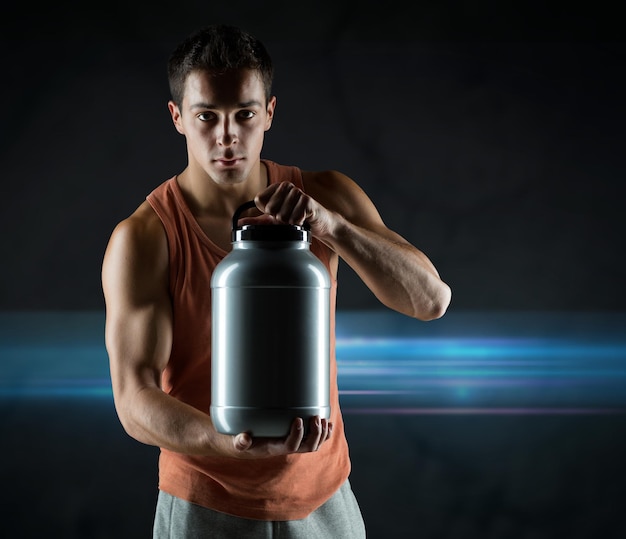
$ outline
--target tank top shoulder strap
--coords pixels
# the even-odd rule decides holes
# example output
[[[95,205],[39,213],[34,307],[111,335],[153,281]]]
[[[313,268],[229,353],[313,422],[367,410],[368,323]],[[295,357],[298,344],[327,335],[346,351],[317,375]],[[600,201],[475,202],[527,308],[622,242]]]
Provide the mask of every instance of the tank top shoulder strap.
[[[262,162],[266,166],[268,174],[268,183],[271,184],[279,183],[285,181],[289,181],[295,185],[300,189],[304,190],[301,170],[298,166],[282,165],[272,161],[263,159]]]

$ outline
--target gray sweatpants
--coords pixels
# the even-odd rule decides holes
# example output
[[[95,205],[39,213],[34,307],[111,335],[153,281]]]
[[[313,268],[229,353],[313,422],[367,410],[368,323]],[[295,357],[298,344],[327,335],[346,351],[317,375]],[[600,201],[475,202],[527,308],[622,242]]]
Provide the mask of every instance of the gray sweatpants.
[[[302,520],[280,521],[265,521],[241,518],[214,511],[180,499],[160,491],[158,498],[154,523],[153,539],[275,539],[364,539],[366,535],[364,522],[356,499],[351,489],[350,482],[346,481],[342,486],[326,503]]]

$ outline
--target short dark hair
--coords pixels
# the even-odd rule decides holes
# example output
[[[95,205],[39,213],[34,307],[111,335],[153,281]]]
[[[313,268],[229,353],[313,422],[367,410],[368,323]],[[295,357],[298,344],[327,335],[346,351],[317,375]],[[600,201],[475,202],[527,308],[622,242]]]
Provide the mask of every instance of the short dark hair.
[[[171,98],[181,108],[183,99],[185,83],[188,76],[192,71],[203,70],[217,74],[233,69],[252,69],[258,71],[265,88],[266,102],[270,99],[272,94],[273,68],[272,59],[261,41],[247,32],[237,27],[226,25],[209,25],[191,34],[174,49],[168,60],[168,76]]]

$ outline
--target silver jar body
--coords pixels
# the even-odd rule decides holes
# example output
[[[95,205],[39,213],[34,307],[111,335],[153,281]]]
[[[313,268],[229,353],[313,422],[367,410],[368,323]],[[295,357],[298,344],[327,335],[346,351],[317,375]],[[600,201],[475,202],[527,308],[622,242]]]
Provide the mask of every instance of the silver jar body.
[[[330,277],[325,266],[310,250],[310,235],[295,235],[302,240],[265,239],[257,232],[253,239],[233,241],[233,250],[216,266],[211,280],[212,302],[212,388],[210,413],[217,432],[234,435],[244,431],[258,437],[282,437],[288,434],[294,418],[301,417],[307,426],[309,417],[317,415],[329,419],[330,412]]]

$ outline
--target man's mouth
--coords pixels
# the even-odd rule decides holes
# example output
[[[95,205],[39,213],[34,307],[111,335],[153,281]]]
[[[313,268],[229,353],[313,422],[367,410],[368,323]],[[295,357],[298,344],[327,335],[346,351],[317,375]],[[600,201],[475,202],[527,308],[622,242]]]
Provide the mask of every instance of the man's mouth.
[[[235,157],[231,158],[222,158],[216,159],[216,162],[220,165],[224,167],[231,167],[237,165],[244,158],[238,157]]]

